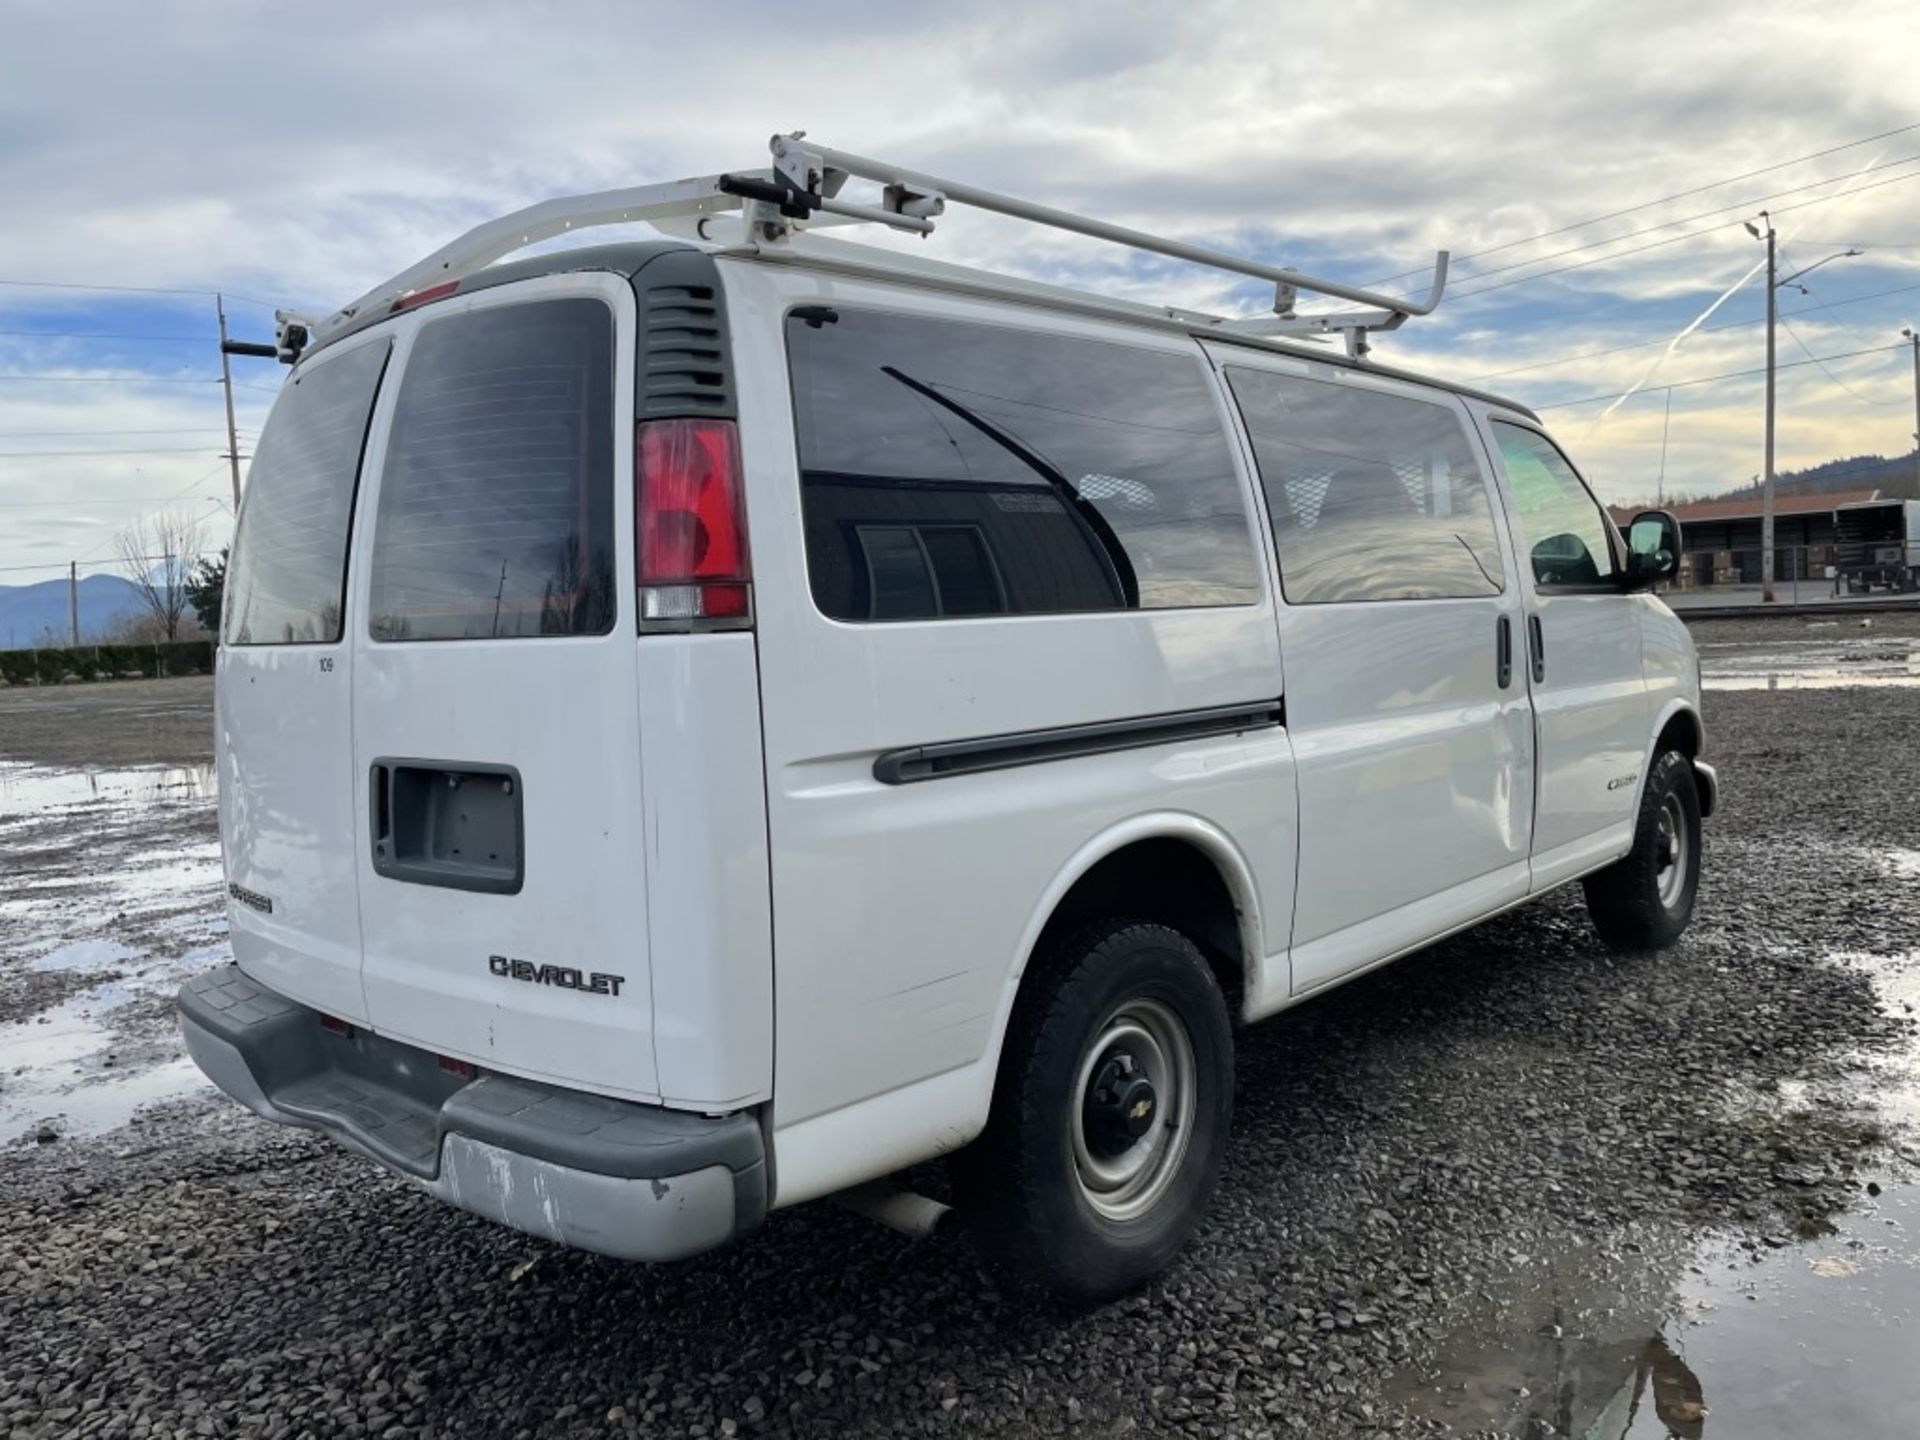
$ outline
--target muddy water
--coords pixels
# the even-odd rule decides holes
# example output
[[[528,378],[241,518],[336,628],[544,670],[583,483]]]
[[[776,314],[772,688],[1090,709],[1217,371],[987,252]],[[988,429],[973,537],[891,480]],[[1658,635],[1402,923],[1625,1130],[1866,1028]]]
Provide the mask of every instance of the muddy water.
[[[1460,1431],[1590,1440],[1800,1440],[1813,1435],[1859,1440],[1911,1440],[1920,1435],[1920,1193],[1912,1164],[1920,1155],[1920,1039],[1906,1053],[1862,1060],[1869,1083],[1844,1094],[1793,1084],[1770,1096],[1729,1094],[1729,1105],[1868,1105],[1883,1118],[1890,1139],[1884,1175],[1864,1183],[1855,1206],[1810,1234],[1777,1234],[1743,1241],[1674,1231],[1620,1236],[1575,1250],[1523,1258],[1518,1279],[1482,1295],[1482,1309],[1428,1362],[1397,1377],[1393,1398],[1410,1410]],[[1888,1014],[1920,1015],[1920,950],[1887,954],[1836,953],[1827,962],[1865,971]],[[1890,876],[1911,877],[1920,853],[1900,850],[1882,858]]]
[[[1853,687],[1920,687],[1920,641],[1908,636],[1875,636],[1871,624],[1862,626],[1858,619],[1805,624],[1778,639],[1699,643],[1703,684],[1708,690],[1796,690]]]
[[[1857,1440],[1916,1440],[1920,1435],[1920,1191],[1913,1164],[1920,1156],[1920,1041],[1906,1054],[1863,1061],[1863,1073],[1846,1094],[1792,1083],[1769,1095],[1728,1094],[1728,1105],[1866,1106],[1883,1119],[1889,1136],[1885,1172],[1865,1183],[1854,1204],[1817,1235],[1787,1232],[1744,1241],[1678,1229],[1607,1237],[1577,1250],[1523,1257],[1516,1279],[1482,1293],[1479,1311],[1436,1347],[1435,1358],[1397,1376],[1392,1397],[1416,1415],[1442,1422],[1455,1432],[1587,1440],[1797,1440],[1816,1435]],[[1700,642],[1703,682],[1707,690],[1920,688],[1920,639],[1840,617],[1738,640]],[[1865,971],[1890,1014],[1920,1016],[1920,950],[1884,954],[1836,953],[1828,962]],[[1876,854],[1891,882],[1920,879],[1920,847]]]
[[[154,1102],[203,1092],[208,1088],[183,1051],[171,1014],[171,997],[185,977],[227,959],[221,868],[214,816],[216,781],[211,765],[114,769],[60,769],[0,762],[0,1145],[28,1136],[78,1137],[118,1128]]]

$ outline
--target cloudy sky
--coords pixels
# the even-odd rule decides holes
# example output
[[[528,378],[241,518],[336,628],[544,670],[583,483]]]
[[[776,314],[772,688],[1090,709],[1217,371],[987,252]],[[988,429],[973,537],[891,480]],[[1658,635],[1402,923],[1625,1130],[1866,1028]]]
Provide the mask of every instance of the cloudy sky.
[[[1668,488],[1703,493],[1746,482],[1761,466],[1761,380],[1745,377],[1688,383],[1763,364],[1763,286],[1751,279],[1666,360],[1663,347],[1760,258],[1739,219],[1771,205],[1792,267],[1859,246],[1782,297],[1780,467],[1911,448],[1913,381],[1899,329],[1920,322],[1920,17],[1911,0],[1835,0],[1819,6],[1721,3],[1278,4],[949,4],[498,5],[86,3],[0,0],[0,584],[54,577],[74,558],[101,569],[116,530],[139,511],[174,502],[204,517],[216,542],[230,525],[212,291],[225,290],[237,334],[269,339],[272,303],[329,310],[481,220],[547,196],[765,163],[765,136],[800,125],[825,142],[1351,281],[1414,285],[1437,247],[1464,257],[1441,312],[1379,342],[1379,358],[1485,383],[1538,406],[1613,501],[1650,495],[1663,463]],[[927,243],[929,253],[1177,303],[1257,312],[1261,288],[1059,237],[1037,245],[1006,223],[956,212]],[[235,374],[244,453],[284,372],[272,362],[240,360]],[[1601,418],[1659,360],[1642,393]]]

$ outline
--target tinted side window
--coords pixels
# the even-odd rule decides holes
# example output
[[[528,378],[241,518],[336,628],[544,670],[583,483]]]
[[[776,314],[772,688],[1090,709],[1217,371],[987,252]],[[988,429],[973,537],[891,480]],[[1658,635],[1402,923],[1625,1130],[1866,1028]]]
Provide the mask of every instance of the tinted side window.
[[[1514,497],[1516,533],[1528,550],[1537,586],[1594,585],[1612,581],[1617,569],[1610,537],[1614,527],[1560,451],[1540,433],[1497,420],[1492,425]]]
[[[350,523],[357,477],[376,392],[391,346],[379,341],[318,363],[286,384],[268,422],[249,473],[248,490],[226,583],[225,638],[232,645],[266,645],[338,641],[342,630],[342,606]]]
[[[420,330],[402,378],[382,477],[371,576],[371,632],[379,640],[605,634],[614,622],[613,421],[613,313],[597,299],[566,299],[496,307],[429,322]]]
[[[1273,525],[1285,597],[1290,603],[1477,597],[1499,594],[1504,588],[1504,571],[1490,494],[1459,416],[1443,405],[1347,385],[1236,368],[1228,371],[1233,394],[1246,420]]]
[[[840,620],[897,620],[978,615],[1242,604],[1259,599],[1256,559],[1241,490],[1213,394],[1198,358],[1009,329],[854,310],[804,310],[788,323],[808,565],[814,599],[823,613]]]

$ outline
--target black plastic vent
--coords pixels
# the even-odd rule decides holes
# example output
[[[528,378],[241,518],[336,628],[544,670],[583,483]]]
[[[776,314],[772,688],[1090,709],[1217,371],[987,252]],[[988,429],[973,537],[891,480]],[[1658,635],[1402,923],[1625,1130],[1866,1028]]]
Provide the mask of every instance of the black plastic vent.
[[[717,268],[707,255],[694,251],[664,253],[646,265],[634,276],[641,321],[636,407],[638,419],[736,415],[724,306]]]

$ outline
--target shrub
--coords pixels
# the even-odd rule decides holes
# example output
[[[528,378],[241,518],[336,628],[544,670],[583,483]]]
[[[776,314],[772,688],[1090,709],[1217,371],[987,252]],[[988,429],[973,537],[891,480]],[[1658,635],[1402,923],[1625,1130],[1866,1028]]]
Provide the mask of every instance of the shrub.
[[[10,684],[58,684],[73,679],[89,681],[129,677],[180,676],[212,672],[215,646],[210,638],[157,645],[109,644],[43,648],[31,650],[0,650],[0,675]]]

